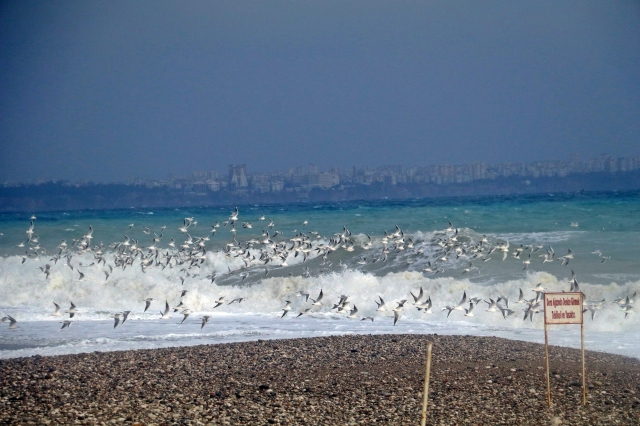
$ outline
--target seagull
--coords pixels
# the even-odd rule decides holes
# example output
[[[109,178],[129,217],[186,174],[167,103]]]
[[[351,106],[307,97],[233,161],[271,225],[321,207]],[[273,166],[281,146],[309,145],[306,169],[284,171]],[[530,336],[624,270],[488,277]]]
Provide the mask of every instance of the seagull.
[[[572,261],[573,257],[573,253],[571,249],[568,249],[568,253],[565,255],[559,258],[558,260],[561,260],[561,265],[564,266],[568,265],[571,259]]]
[[[233,302],[237,302],[239,304],[246,299],[243,298],[241,297],[239,298],[233,299],[229,304],[229,305],[235,303]]]
[[[504,302],[505,305],[508,309],[509,305],[509,300],[506,296],[502,295],[501,295],[497,298],[496,303]],[[521,289],[520,292],[520,300],[516,303],[520,303],[523,299],[523,294]]]
[[[429,314],[433,313],[432,312],[432,304],[431,297],[430,297],[423,303],[415,305],[418,310],[424,310],[424,313]]]
[[[178,305],[173,308],[173,312],[177,312],[181,308],[186,308],[186,305],[182,302],[184,301],[180,301]]]
[[[418,295],[419,296],[414,295],[410,290],[410,293],[414,300],[414,305],[417,305],[422,298],[423,296],[423,289],[424,288],[420,287],[420,291]]]
[[[473,314],[473,310],[474,306],[473,302],[471,302],[469,308],[470,309],[464,309],[465,311],[465,316],[474,316]]]
[[[117,313],[113,316],[114,320],[114,330],[117,327],[120,322],[122,315],[122,313]]]
[[[76,305],[72,302],[70,302],[70,306],[69,310],[65,311],[65,313],[69,313],[70,314],[70,318],[73,318],[74,316],[77,312]]]
[[[183,321],[182,319],[181,324],[186,320],[191,313],[191,312],[188,308],[186,309],[185,309],[180,313],[184,315]]]
[[[308,301],[310,295],[309,293],[304,291],[305,290],[300,290],[295,294],[297,298],[298,297],[306,297],[305,301]]]
[[[304,312],[299,312],[299,314],[295,317],[297,318],[305,314],[307,314],[311,312],[311,308],[308,308],[303,311]]]
[[[285,301],[286,303],[285,307],[281,310],[283,310],[283,313],[281,317],[282,318],[287,315],[288,312],[292,309],[291,306],[291,302],[289,301]]]
[[[357,307],[354,305],[353,309],[351,309],[351,310],[348,317],[346,318],[350,318],[355,319],[357,318],[357,315],[356,315],[358,311]]]
[[[494,302],[494,300],[490,298],[490,302],[485,301],[483,301],[489,305],[487,310],[485,311],[490,312],[496,312],[497,310],[497,302]]]
[[[573,270],[572,271],[572,279],[569,281],[570,285],[570,292],[580,292],[579,285],[579,284],[575,276],[575,274]]]
[[[446,307],[442,309],[443,311],[446,310],[448,311],[447,315],[447,319],[448,318],[452,311],[457,309],[455,308],[457,307],[447,305]]]
[[[458,305],[453,308],[455,310],[461,310],[463,309],[463,305],[465,304],[467,299],[466,292],[467,291],[464,291],[463,296],[461,300]]]
[[[124,311],[123,314],[122,324],[124,324],[126,321],[128,317],[131,312],[132,311]]]
[[[634,312],[633,307],[632,305],[623,305],[621,310],[624,312],[625,312],[625,319],[627,318],[629,314]]]
[[[478,305],[482,300],[481,298],[477,297],[471,297],[473,298],[470,298],[467,300],[475,305]]]
[[[211,316],[206,315],[201,318],[202,322],[201,329],[202,329],[211,317]]]
[[[146,312],[148,308],[149,308],[152,301],[156,299],[153,298],[148,298],[144,300],[145,304],[145,307],[144,312]]]
[[[371,320],[372,322],[374,321],[374,317],[368,316],[370,317],[364,317],[361,319],[362,321],[367,320]]]
[[[54,316],[61,316],[61,309],[59,305],[57,303],[53,302],[56,308],[55,312],[51,315]]]
[[[614,303],[616,303],[622,307],[628,306],[632,306],[635,302],[636,292],[631,296],[627,295],[624,299],[620,298],[615,300]]]
[[[225,297],[226,296],[221,296],[215,303],[217,304],[213,307],[214,309],[222,305],[226,302]]]
[[[398,312],[402,311],[407,300],[404,299],[399,302],[395,302],[397,303],[396,309],[395,307],[392,311],[394,312]]]
[[[17,321],[14,318],[9,315],[7,315],[0,320],[3,322],[9,322],[9,329],[13,329],[17,328],[16,323],[17,325]]]
[[[70,326],[72,322],[73,321],[67,320],[66,320],[62,322],[63,326],[62,324],[61,330],[65,328],[71,327]]]
[[[161,317],[160,319],[169,319],[170,307],[167,300],[166,303],[164,313],[161,311],[160,310]]]
[[[238,207],[236,207],[234,212],[233,212],[229,218],[229,221],[236,221],[238,220],[238,216],[239,212]]]
[[[601,309],[602,307],[601,305],[599,308],[594,305],[589,304],[584,310],[583,308],[583,313],[589,311],[591,312],[591,316],[592,322],[595,318],[596,312],[597,309]]]
[[[548,250],[546,255],[541,255],[542,258],[543,256],[543,263],[549,262],[553,262],[553,261],[555,258],[555,254],[551,246],[549,246],[549,250]]]
[[[323,297],[323,292],[321,288],[319,295],[317,299],[313,299],[311,300],[315,303],[311,304],[315,306],[320,306],[322,305],[321,301]]]
[[[540,312],[540,304],[539,302],[535,302],[530,305],[529,306],[525,311],[524,317],[523,320],[526,320],[528,316],[529,317],[531,322],[532,321],[533,321],[534,314]]]
[[[472,263],[469,263],[468,267],[464,269],[462,273],[460,274],[465,274],[469,272],[473,269],[474,269],[474,265],[473,267]]]
[[[515,311],[511,310],[507,308],[500,308],[500,310],[502,314],[504,319],[506,319],[511,316],[515,314]]]
[[[394,326],[395,326],[399,318],[399,311],[394,310]]]
[[[84,238],[89,240],[93,238],[92,236],[93,232],[93,229],[91,225],[89,225],[89,230],[88,234],[84,236]]]
[[[374,302],[376,303],[378,307],[377,307],[376,311],[380,312],[384,312],[386,311],[385,304],[384,300],[379,296],[380,302],[376,301]]]
[[[350,303],[348,302],[344,302],[341,304],[334,305],[334,306],[332,309],[338,308],[337,314],[347,314],[349,311],[349,307]]]

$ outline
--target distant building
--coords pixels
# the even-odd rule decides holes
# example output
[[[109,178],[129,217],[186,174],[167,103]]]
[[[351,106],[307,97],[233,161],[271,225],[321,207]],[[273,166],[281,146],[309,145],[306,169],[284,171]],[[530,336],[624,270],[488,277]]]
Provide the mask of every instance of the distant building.
[[[246,164],[240,165],[229,165],[229,185],[231,189],[248,188],[248,182],[246,172]]]
[[[487,178],[486,177],[486,173],[487,167],[485,163],[481,162],[476,162],[478,163],[473,163],[471,166],[471,175],[473,180],[478,180]]]
[[[610,157],[605,160],[605,171],[612,173],[617,172],[618,170],[618,163],[616,159],[612,157]]]

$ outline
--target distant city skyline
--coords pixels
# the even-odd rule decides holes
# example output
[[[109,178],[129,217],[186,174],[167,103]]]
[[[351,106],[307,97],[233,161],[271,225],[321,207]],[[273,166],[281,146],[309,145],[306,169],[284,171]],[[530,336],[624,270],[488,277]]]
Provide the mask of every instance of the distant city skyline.
[[[542,177],[564,177],[573,173],[616,172],[634,171],[640,169],[640,157],[617,157],[606,154],[602,154],[594,158],[581,158],[579,154],[575,154],[569,159],[559,159],[550,161],[512,162],[493,164],[478,162],[463,164],[397,165],[372,165],[322,168],[312,163],[266,172],[253,171],[244,164],[229,164],[226,172],[215,170],[196,170],[180,175],[170,175],[159,178],[139,176],[127,180],[102,182],[89,180],[73,181],[62,179],[44,179],[28,181],[0,181],[3,186],[9,186],[56,181],[67,181],[72,184],[85,183],[121,183],[143,185],[150,187],[165,186],[181,189],[185,186],[196,186],[202,192],[226,190],[231,191],[249,189],[261,192],[278,192],[284,190],[286,186],[310,189],[315,188],[327,189],[342,184],[363,184],[368,185],[375,182],[381,182],[392,185],[401,183],[451,184],[503,177],[516,176],[537,178]]]

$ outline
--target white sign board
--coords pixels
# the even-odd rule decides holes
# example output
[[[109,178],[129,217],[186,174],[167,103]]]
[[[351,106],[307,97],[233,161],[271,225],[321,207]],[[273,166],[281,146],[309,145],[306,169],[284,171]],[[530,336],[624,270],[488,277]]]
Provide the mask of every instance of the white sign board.
[[[583,293],[544,293],[544,308],[545,324],[583,324]]]

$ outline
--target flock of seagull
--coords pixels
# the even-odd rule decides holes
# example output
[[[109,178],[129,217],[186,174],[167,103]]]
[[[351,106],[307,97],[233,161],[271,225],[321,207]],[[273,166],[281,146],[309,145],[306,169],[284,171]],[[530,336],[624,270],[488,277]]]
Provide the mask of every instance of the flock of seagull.
[[[124,239],[106,246],[93,243],[93,227],[89,226],[88,233],[68,243],[63,239],[47,263],[38,267],[48,280],[55,267],[67,267],[76,272],[78,281],[83,280],[85,275],[79,268],[100,267],[107,282],[114,270],[139,267],[143,273],[152,268],[160,270],[179,268],[180,272],[180,301],[172,307],[167,299],[160,313],[160,319],[168,319],[172,313],[182,314],[182,324],[193,312],[182,300],[189,291],[183,288],[187,280],[199,279],[206,274],[207,244],[221,227],[228,227],[233,238],[219,250],[228,259],[238,259],[243,262],[240,268],[223,272],[212,270],[205,277],[212,283],[225,277],[239,277],[241,282],[249,277],[258,280],[268,276],[270,268],[286,268],[293,259],[300,257],[302,264],[319,258],[319,273],[329,272],[338,251],[363,251],[357,262],[359,269],[387,260],[402,253],[408,256],[406,263],[407,268],[418,264],[417,259],[423,259],[421,273],[434,275],[442,274],[446,268],[461,268],[457,273],[463,275],[479,268],[473,262],[488,262],[493,256],[504,261],[509,257],[522,261],[524,271],[528,270],[536,254],[542,263],[559,262],[566,267],[574,258],[573,250],[558,256],[550,245],[546,250],[540,245],[511,247],[508,241],[489,242],[487,235],[476,239],[463,235],[450,221],[447,228],[434,233],[430,240],[416,243],[396,225],[393,232],[384,231],[378,245],[368,234],[364,242],[359,243],[346,226],[339,232],[325,238],[317,232],[295,231],[293,238],[287,238],[275,229],[274,221],[261,215],[262,235],[242,242],[237,241],[236,226],[252,230],[253,223],[240,221],[237,207],[222,225],[217,221],[204,236],[193,237],[198,222],[191,218],[186,218],[178,229],[185,239],[179,243],[172,237],[164,248],[160,246],[166,226],[157,233],[144,226],[142,233],[149,236],[151,244],[146,246],[124,234]],[[464,316],[471,317],[481,304],[486,304],[485,312],[500,313],[505,320],[516,316],[516,305],[522,306],[523,319],[533,321],[535,315],[543,310],[543,295],[547,290],[540,283],[528,293],[520,289],[516,301],[512,303],[507,295],[497,294],[490,298],[468,297],[465,290],[458,304],[444,306],[441,311],[447,311],[447,318],[454,312],[464,312]],[[330,305],[329,311],[354,319],[375,321],[373,316],[362,317],[358,315],[358,309],[350,296],[341,294],[335,303],[327,303],[322,288],[314,299],[309,291],[301,290],[291,295],[312,303],[298,311],[297,317],[315,313]],[[393,313],[393,325],[398,322],[404,309],[410,306],[426,314],[433,314],[433,302],[421,286],[415,293],[409,292],[412,302],[407,305],[409,298],[394,302],[390,306],[378,295],[376,313]],[[36,217],[32,215],[25,240],[17,246],[26,249],[21,264],[41,263],[47,251],[41,247],[35,229]],[[627,318],[634,310],[636,292],[619,297],[612,302]],[[70,327],[78,309],[72,301],[68,310],[64,310],[55,302],[55,316],[69,315],[69,319],[63,320],[61,330]],[[593,321],[597,312],[605,307],[606,300],[589,300],[584,296],[583,313],[589,312]],[[113,315],[113,329],[126,322],[132,310],[124,310]],[[222,295],[211,309],[245,301],[243,297],[228,300]],[[566,288],[560,291],[581,292],[574,270]],[[92,264],[71,263],[75,256],[89,254],[93,259]],[[284,318],[293,309],[291,300],[285,300],[280,317]],[[9,314],[0,319],[9,323],[9,329],[16,329],[18,321]],[[149,297],[142,301],[145,313],[156,299]],[[203,315],[200,319],[202,329],[207,323],[212,315]],[[303,276],[308,278],[312,275],[309,266],[303,266]],[[601,264],[610,258],[595,250]],[[337,264],[344,269],[348,266],[339,259]],[[363,255],[367,250],[375,254],[368,258]],[[300,224],[306,229],[308,220]]]

